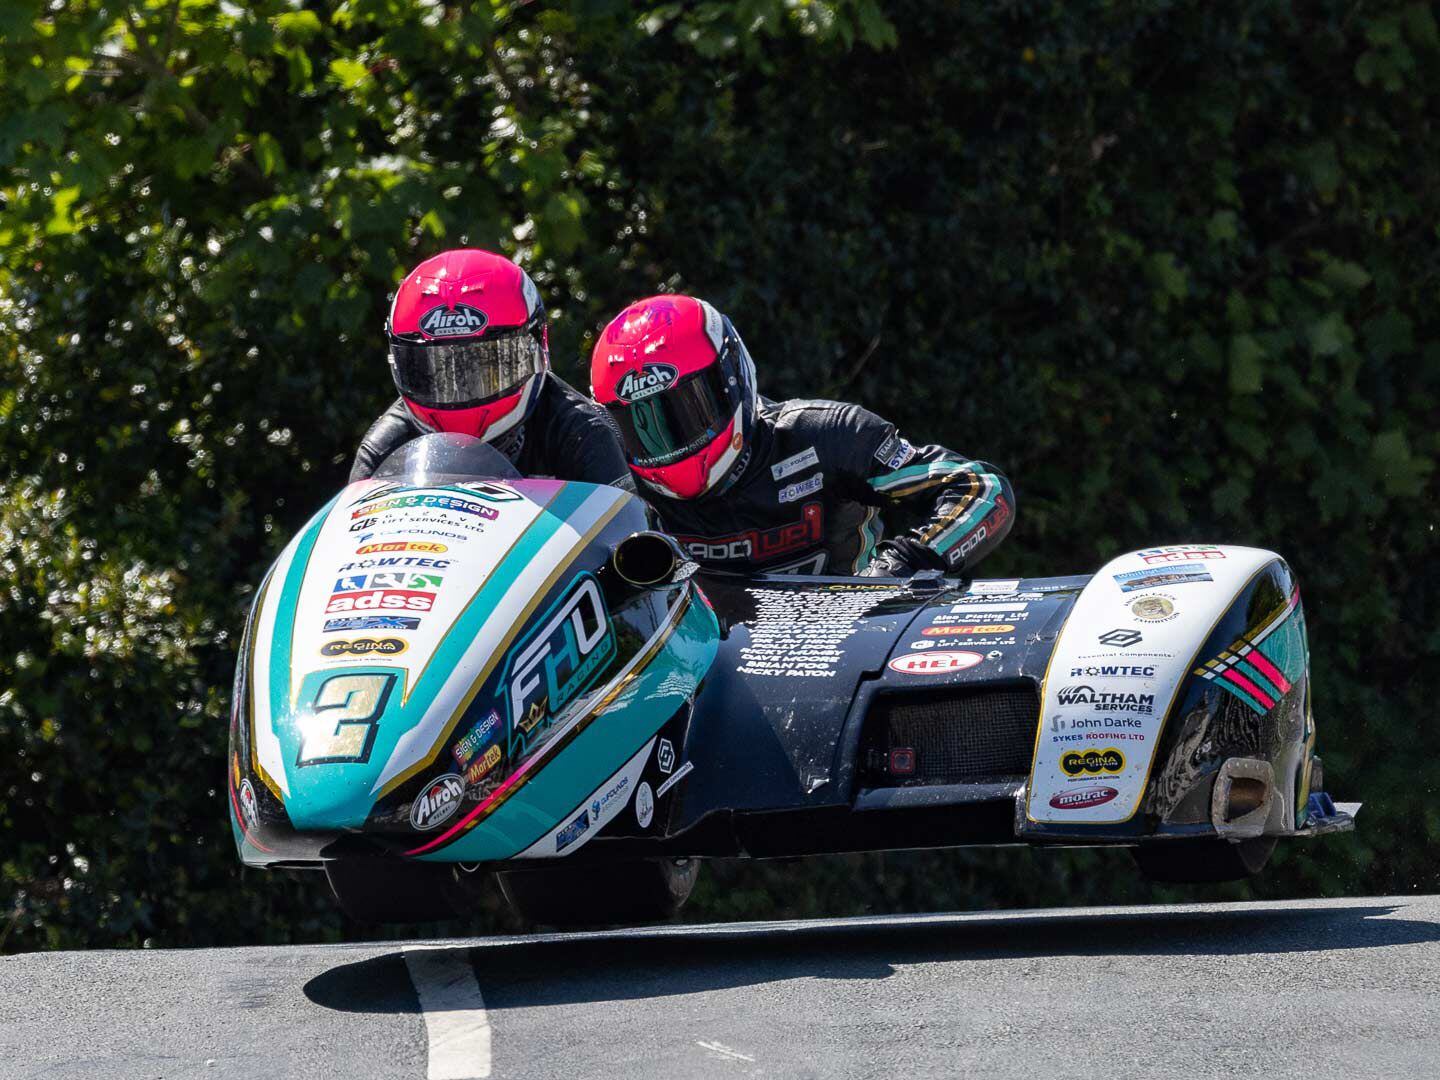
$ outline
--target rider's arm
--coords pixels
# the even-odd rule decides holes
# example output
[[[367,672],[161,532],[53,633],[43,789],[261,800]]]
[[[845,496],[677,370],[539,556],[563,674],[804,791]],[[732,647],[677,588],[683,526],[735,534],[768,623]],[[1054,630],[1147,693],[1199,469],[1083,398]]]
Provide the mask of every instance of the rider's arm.
[[[603,408],[583,399],[558,414],[560,449],[556,457],[558,478],[596,484],[605,484],[635,492],[634,480],[627,466],[618,435],[613,422]]]
[[[397,448],[422,433],[406,408],[402,399],[398,399],[370,426],[357,449],[349,478],[350,483],[369,478],[384,459]]]
[[[950,574],[966,573],[1001,543],[1010,530],[1014,518],[1015,500],[1009,480],[991,464],[970,459],[935,444],[915,446],[902,437],[894,425],[857,406],[848,406],[844,420],[851,433],[854,449],[852,488],[857,499],[874,506],[903,508],[922,523],[907,533],[897,535],[881,543],[871,573],[906,573],[925,568],[941,569]]]

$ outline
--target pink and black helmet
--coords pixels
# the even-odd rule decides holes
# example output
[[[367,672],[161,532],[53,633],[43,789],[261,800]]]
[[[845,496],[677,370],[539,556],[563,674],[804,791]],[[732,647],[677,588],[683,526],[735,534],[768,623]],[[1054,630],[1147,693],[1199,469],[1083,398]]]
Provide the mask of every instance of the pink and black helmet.
[[[391,371],[400,394],[413,416],[428,429],[468,434],[489,441],[511,430],[526,419],[538,399],[549,364],[545,313],[535,284],[521,268],[502,255],[478,249],[454,249],[423,261],[404,279],[396,293],[386,325]]]
[[[636,477],[662,494],[688,500],[729,485],[753,433],[758,399],[753,361],[730,321],[706,301],[683,295],[660,295],[636,302],[617,315],[602,332],[591,356],[591,395],[608,410],[619,426],[628,463]]]

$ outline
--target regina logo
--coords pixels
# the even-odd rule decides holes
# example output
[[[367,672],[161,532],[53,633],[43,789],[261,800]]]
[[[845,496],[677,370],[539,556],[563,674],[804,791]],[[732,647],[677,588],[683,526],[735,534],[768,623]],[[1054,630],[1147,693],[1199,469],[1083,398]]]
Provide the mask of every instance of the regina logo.
[[[1095,787],[1072,791],[1069,791],[1055,795],[1049,801],[1050,807],[1060,810],[1079,810],[1101,805],[1115,799],[1119,794],[1118,790],[1110,787]]]
[[[320,655],[330,658],[349,656],[366,656],[370,655],[391,656],[403,653],[408,647],[405,641],[395,638],[366,638],[330,641],[321,646]]]
[[[678,370],[672,365],[660,363],[644,364],[640,372],[628,372],[622,378],[616,388],[616,396],[620,401],[630,404],[643,400],[666,389],[677,380]]]
[[[470,336],[482,333],[488,322],[486,314],[480,310],[465,304],[456,304],[453,309],[442,305],[430,309],[420,318],[419,329],[423,335],[430,338],[441,338]]]
[[[1062,755],[1060,762],[1062,770],[1069,776],[1078,776],[1082,774],[1119,773],[1125,768],[1125,756],[1117,749],[1110,748],[1103,750],[1070,751]]]
[[[457,774],[447,774],[438,778],[423,790],[412,805],[410,817],[411,825],[418,830],[427,830],[438,826],[451,817],[459,807],[465,788],[464,781]]]

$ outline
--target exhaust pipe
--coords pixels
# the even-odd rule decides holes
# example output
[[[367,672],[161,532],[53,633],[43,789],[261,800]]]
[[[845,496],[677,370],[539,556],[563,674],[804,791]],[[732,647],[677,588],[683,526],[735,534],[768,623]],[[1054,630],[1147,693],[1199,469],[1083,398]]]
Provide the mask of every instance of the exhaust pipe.
[[[651,588],[672,583],[687,560],[678,544],[668,535],[651,531],[642,531],[630,535],[616,544],[611,556],[611,565],[618,577],[630,585],[641,588]]]

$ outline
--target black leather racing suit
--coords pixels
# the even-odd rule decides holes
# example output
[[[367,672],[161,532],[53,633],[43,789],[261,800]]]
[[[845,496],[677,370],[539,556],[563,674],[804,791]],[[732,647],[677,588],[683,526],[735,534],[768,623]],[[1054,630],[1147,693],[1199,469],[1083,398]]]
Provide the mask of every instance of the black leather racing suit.
[[[882,557],[910,571],[934,567],[956,575],[970,570],[1005,538],[1013,521],[1015,504],[1010,482],[991,465],[966,458],[936,445],[914,446],[900,436],[894,425],[856,405],[823,400],[761,401],[750,449],[733,484],[695,500],[673,500],[641,483],[641,493],[691,556],[707,568],[747,571],[858,574],[870,564],[882,535],[881,510],[902,509],[923,522],[909,533],[889,539]]]
[[[635,489],[616,433],[605,411],[554,375],[549,373],[530,417],[492,443],[525,476],[542,476]],[[383,459],[397,448],[428,431],[418,423],[399,398],[369,427],[356,453],[349,482],[370,477]]]

